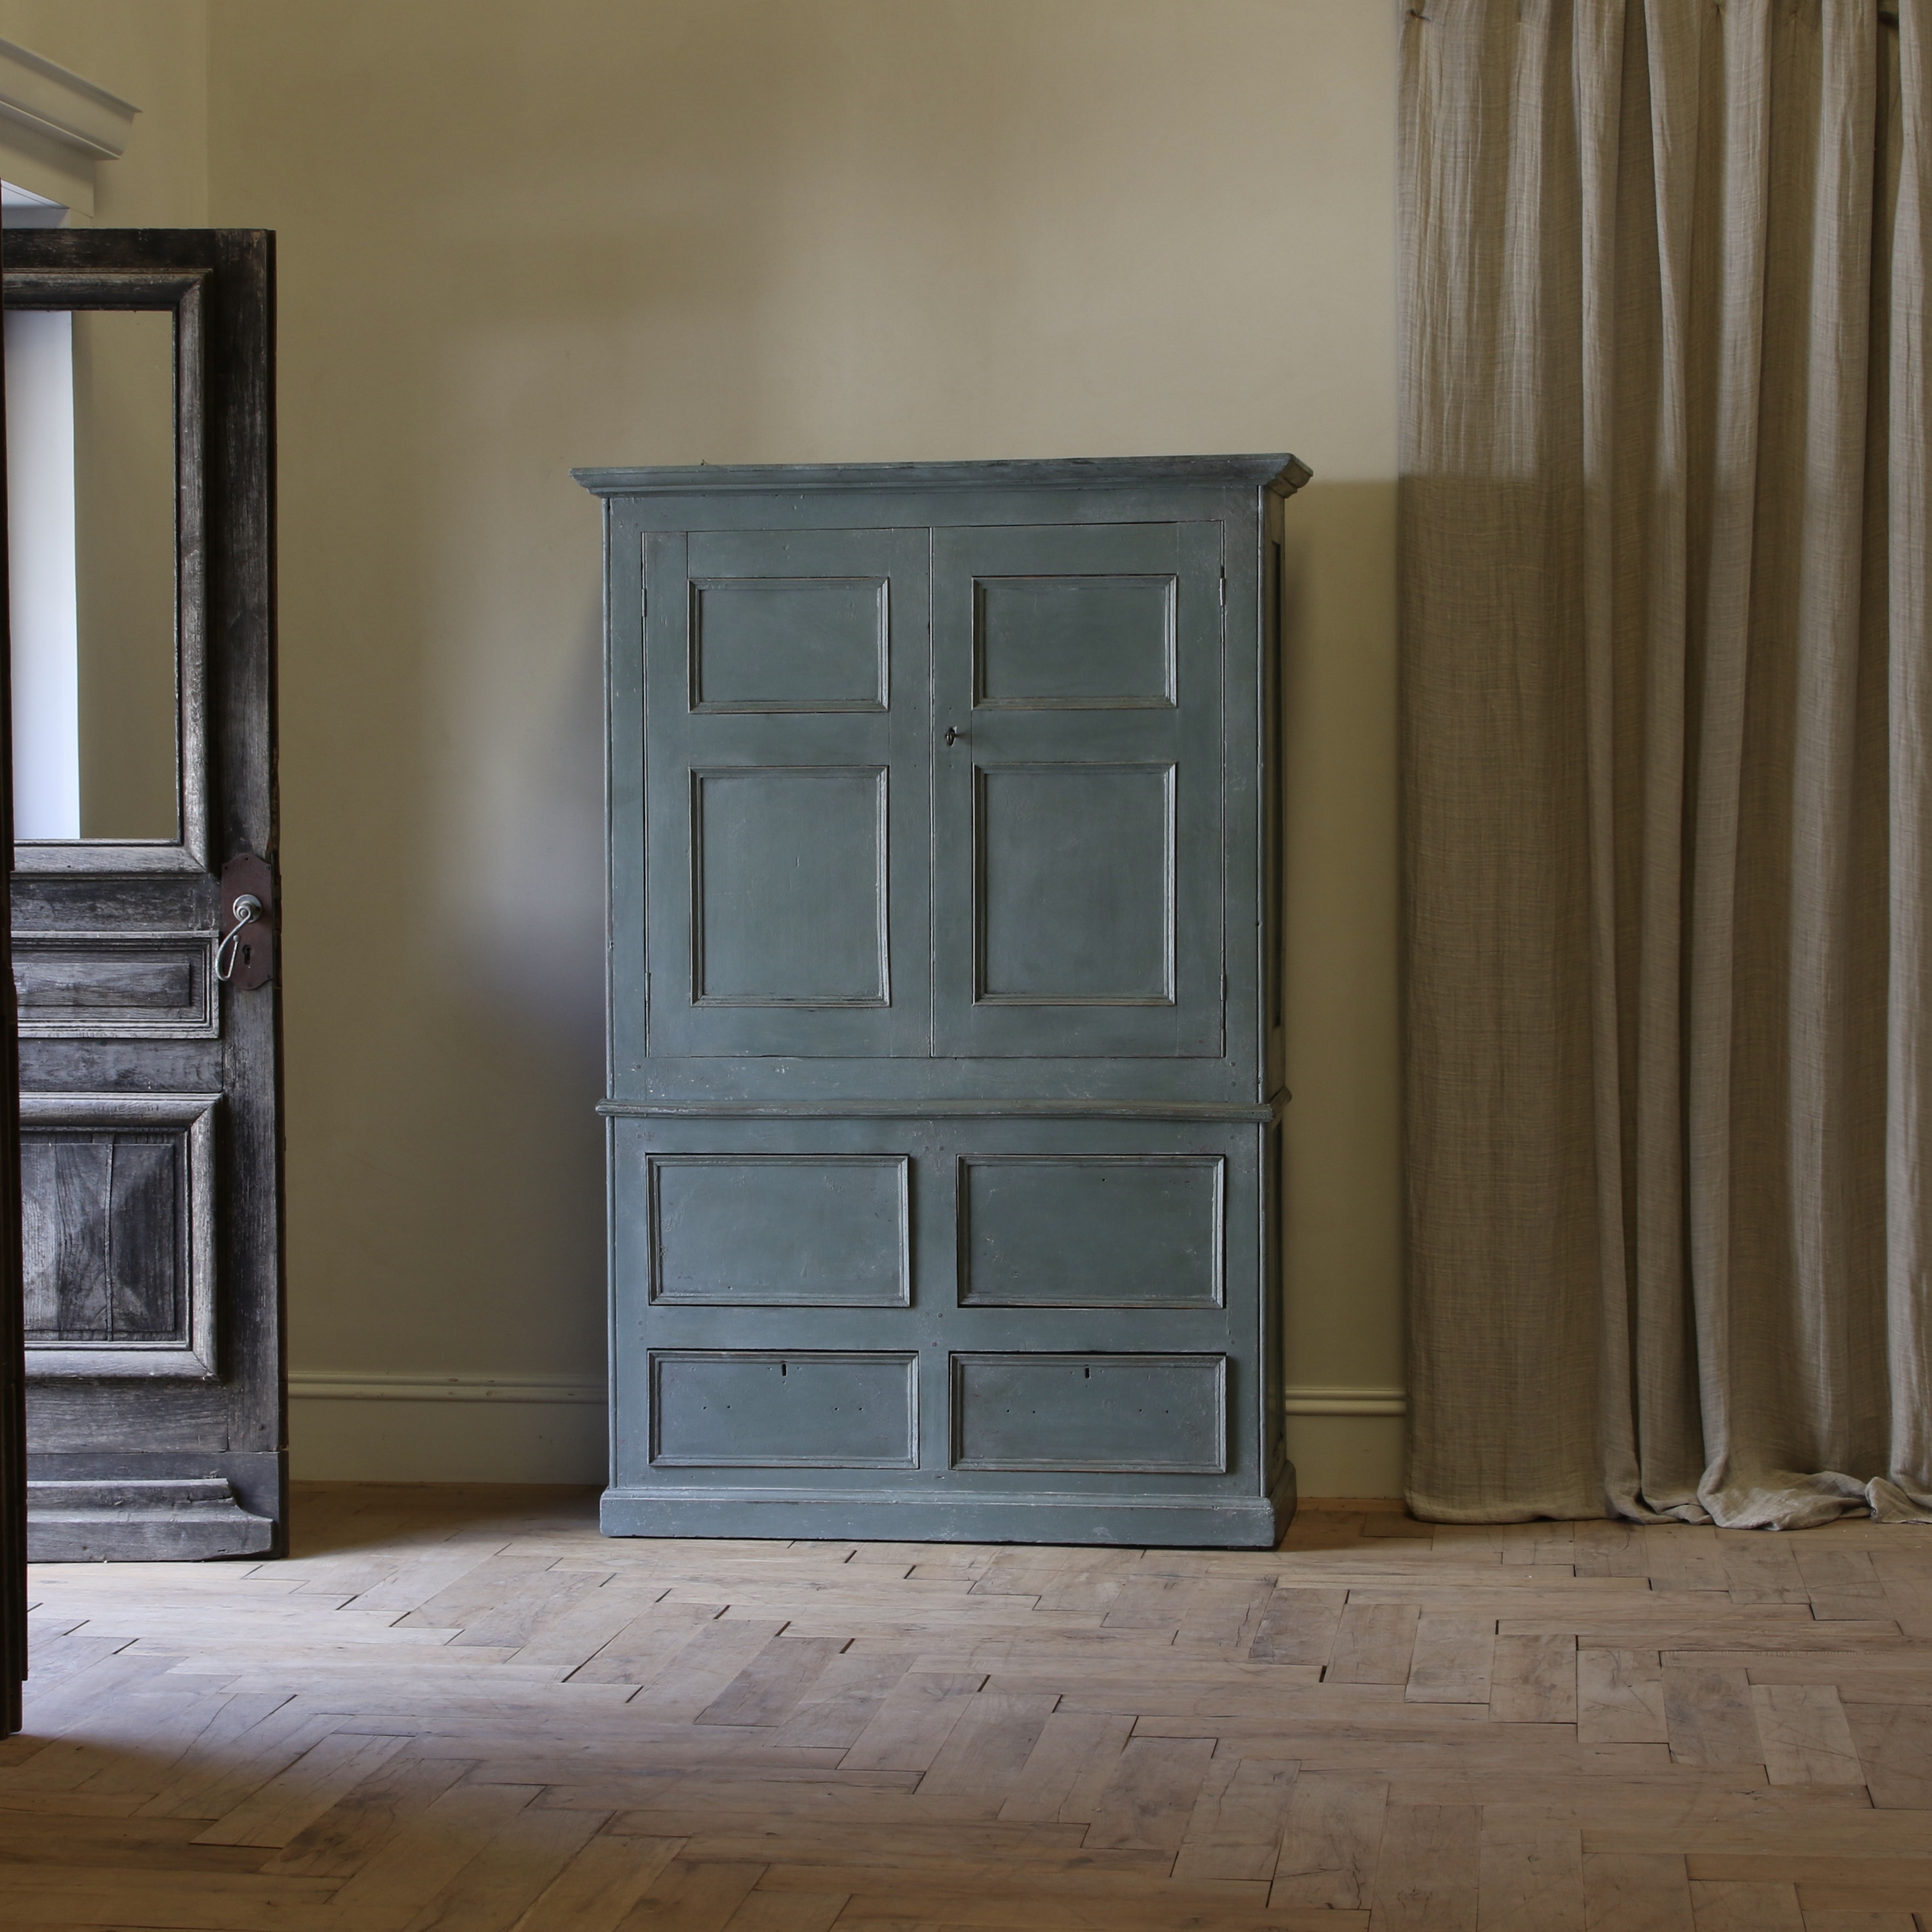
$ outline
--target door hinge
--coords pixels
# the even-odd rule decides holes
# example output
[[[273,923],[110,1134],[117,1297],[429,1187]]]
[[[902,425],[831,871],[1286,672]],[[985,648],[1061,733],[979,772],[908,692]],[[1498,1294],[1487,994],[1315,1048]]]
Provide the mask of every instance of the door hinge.
[[[1224,568],[1220,574],[1219,586],[1219,604],[1221,609],[1225,612],[1227,600],[1227,587],[1226,572]]]

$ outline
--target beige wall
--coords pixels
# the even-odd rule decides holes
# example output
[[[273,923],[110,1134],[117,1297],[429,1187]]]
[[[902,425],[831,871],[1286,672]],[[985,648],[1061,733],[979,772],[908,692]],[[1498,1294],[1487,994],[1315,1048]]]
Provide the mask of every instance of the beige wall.
[[[598,1412],[590,1403],[312,1399],[316,1372],[573,1384],[597,1377],[602,1356],[597,518],[565,473],[574,464],[824,460],[1294,449],[1319,478],[1290,509],[1292,1107],[1288,1136],[1289,1382],[1331,1406],[1398,1385],[1392,650],[1394,44],[1389,10],[1360,0],[210,0],[207,218],[278,230],[281,300],[282,706],[291,1315],[298,1466],[313,1474],[542,1475],[596,1471]],[[1292,1424],[1306,1494],[1393,1492],[1400,1419],[1306,1413]],[[143,8],[0,4],[0,28],[145,102],[140,79],[24,21]]]

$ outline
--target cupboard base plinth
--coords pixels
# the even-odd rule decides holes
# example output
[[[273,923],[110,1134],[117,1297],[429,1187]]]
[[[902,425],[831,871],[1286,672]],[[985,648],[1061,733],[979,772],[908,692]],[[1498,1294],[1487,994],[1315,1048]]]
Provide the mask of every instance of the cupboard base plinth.
[[[694,1489],[610,1487],[601,1500],[600,1528],[610,1536],[854,1541],[1028,1543],[1078,1546],[1270,1549],[1277,1545],[1295,1514],[1297,1496],[1294,1467],[1286,1464],[1269,1496],[1236,1498],[1090,1497],[1042,1492],[1027,1496],[922,1498],[898,1492],[862,1494],[794,1490],[728,1489],[714,1484]]]

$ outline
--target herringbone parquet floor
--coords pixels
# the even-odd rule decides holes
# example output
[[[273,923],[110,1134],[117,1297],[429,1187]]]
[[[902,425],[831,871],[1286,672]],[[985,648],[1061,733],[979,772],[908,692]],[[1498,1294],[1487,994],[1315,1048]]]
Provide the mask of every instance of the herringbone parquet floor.
[[[38,1570],[29,1734],[0,1746],[0,1924],[27,1926],[490,1932],[925,1932],[951,1928],[1586,1932],[1921,1932],[1932,1928],[1932,1531],[1853,1522],[1788,1536],[1589,1523],[1435,1531],[1389,1511],[1304,1510],[1282,1551],[1244,1554],[915,1545],[603,1541],[588,1496],[563,1492],[330,1486],[302,1493],[292,1561],[178,1566],[48,1566]]]

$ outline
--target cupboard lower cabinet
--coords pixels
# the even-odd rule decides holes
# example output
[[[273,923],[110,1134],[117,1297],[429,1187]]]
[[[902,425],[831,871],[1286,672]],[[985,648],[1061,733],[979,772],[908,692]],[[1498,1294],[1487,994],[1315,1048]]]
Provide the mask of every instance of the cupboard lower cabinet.
[[[1268,1222],[1275,1135],[1264,1126],[1054,1119],[814,1120],[809,1147],[793,1120],[670,1121],[619,1117],[613,1120],[613,1387],[619,1427],[603,1525],[615,1534],[1036,1540],[1070,1543],[1271,1544],[1292,1490],[1282,1447]]]
[[[1283,506],[1308,472],[1291,458],[1236,456],[1118,460],[579,471],[605,513],[611,1450],[603,1525],[611,1534],[1269,1545],[1294,1508],[1281,1412],[1276,1157],[1283,1091],[1278,590]]]

